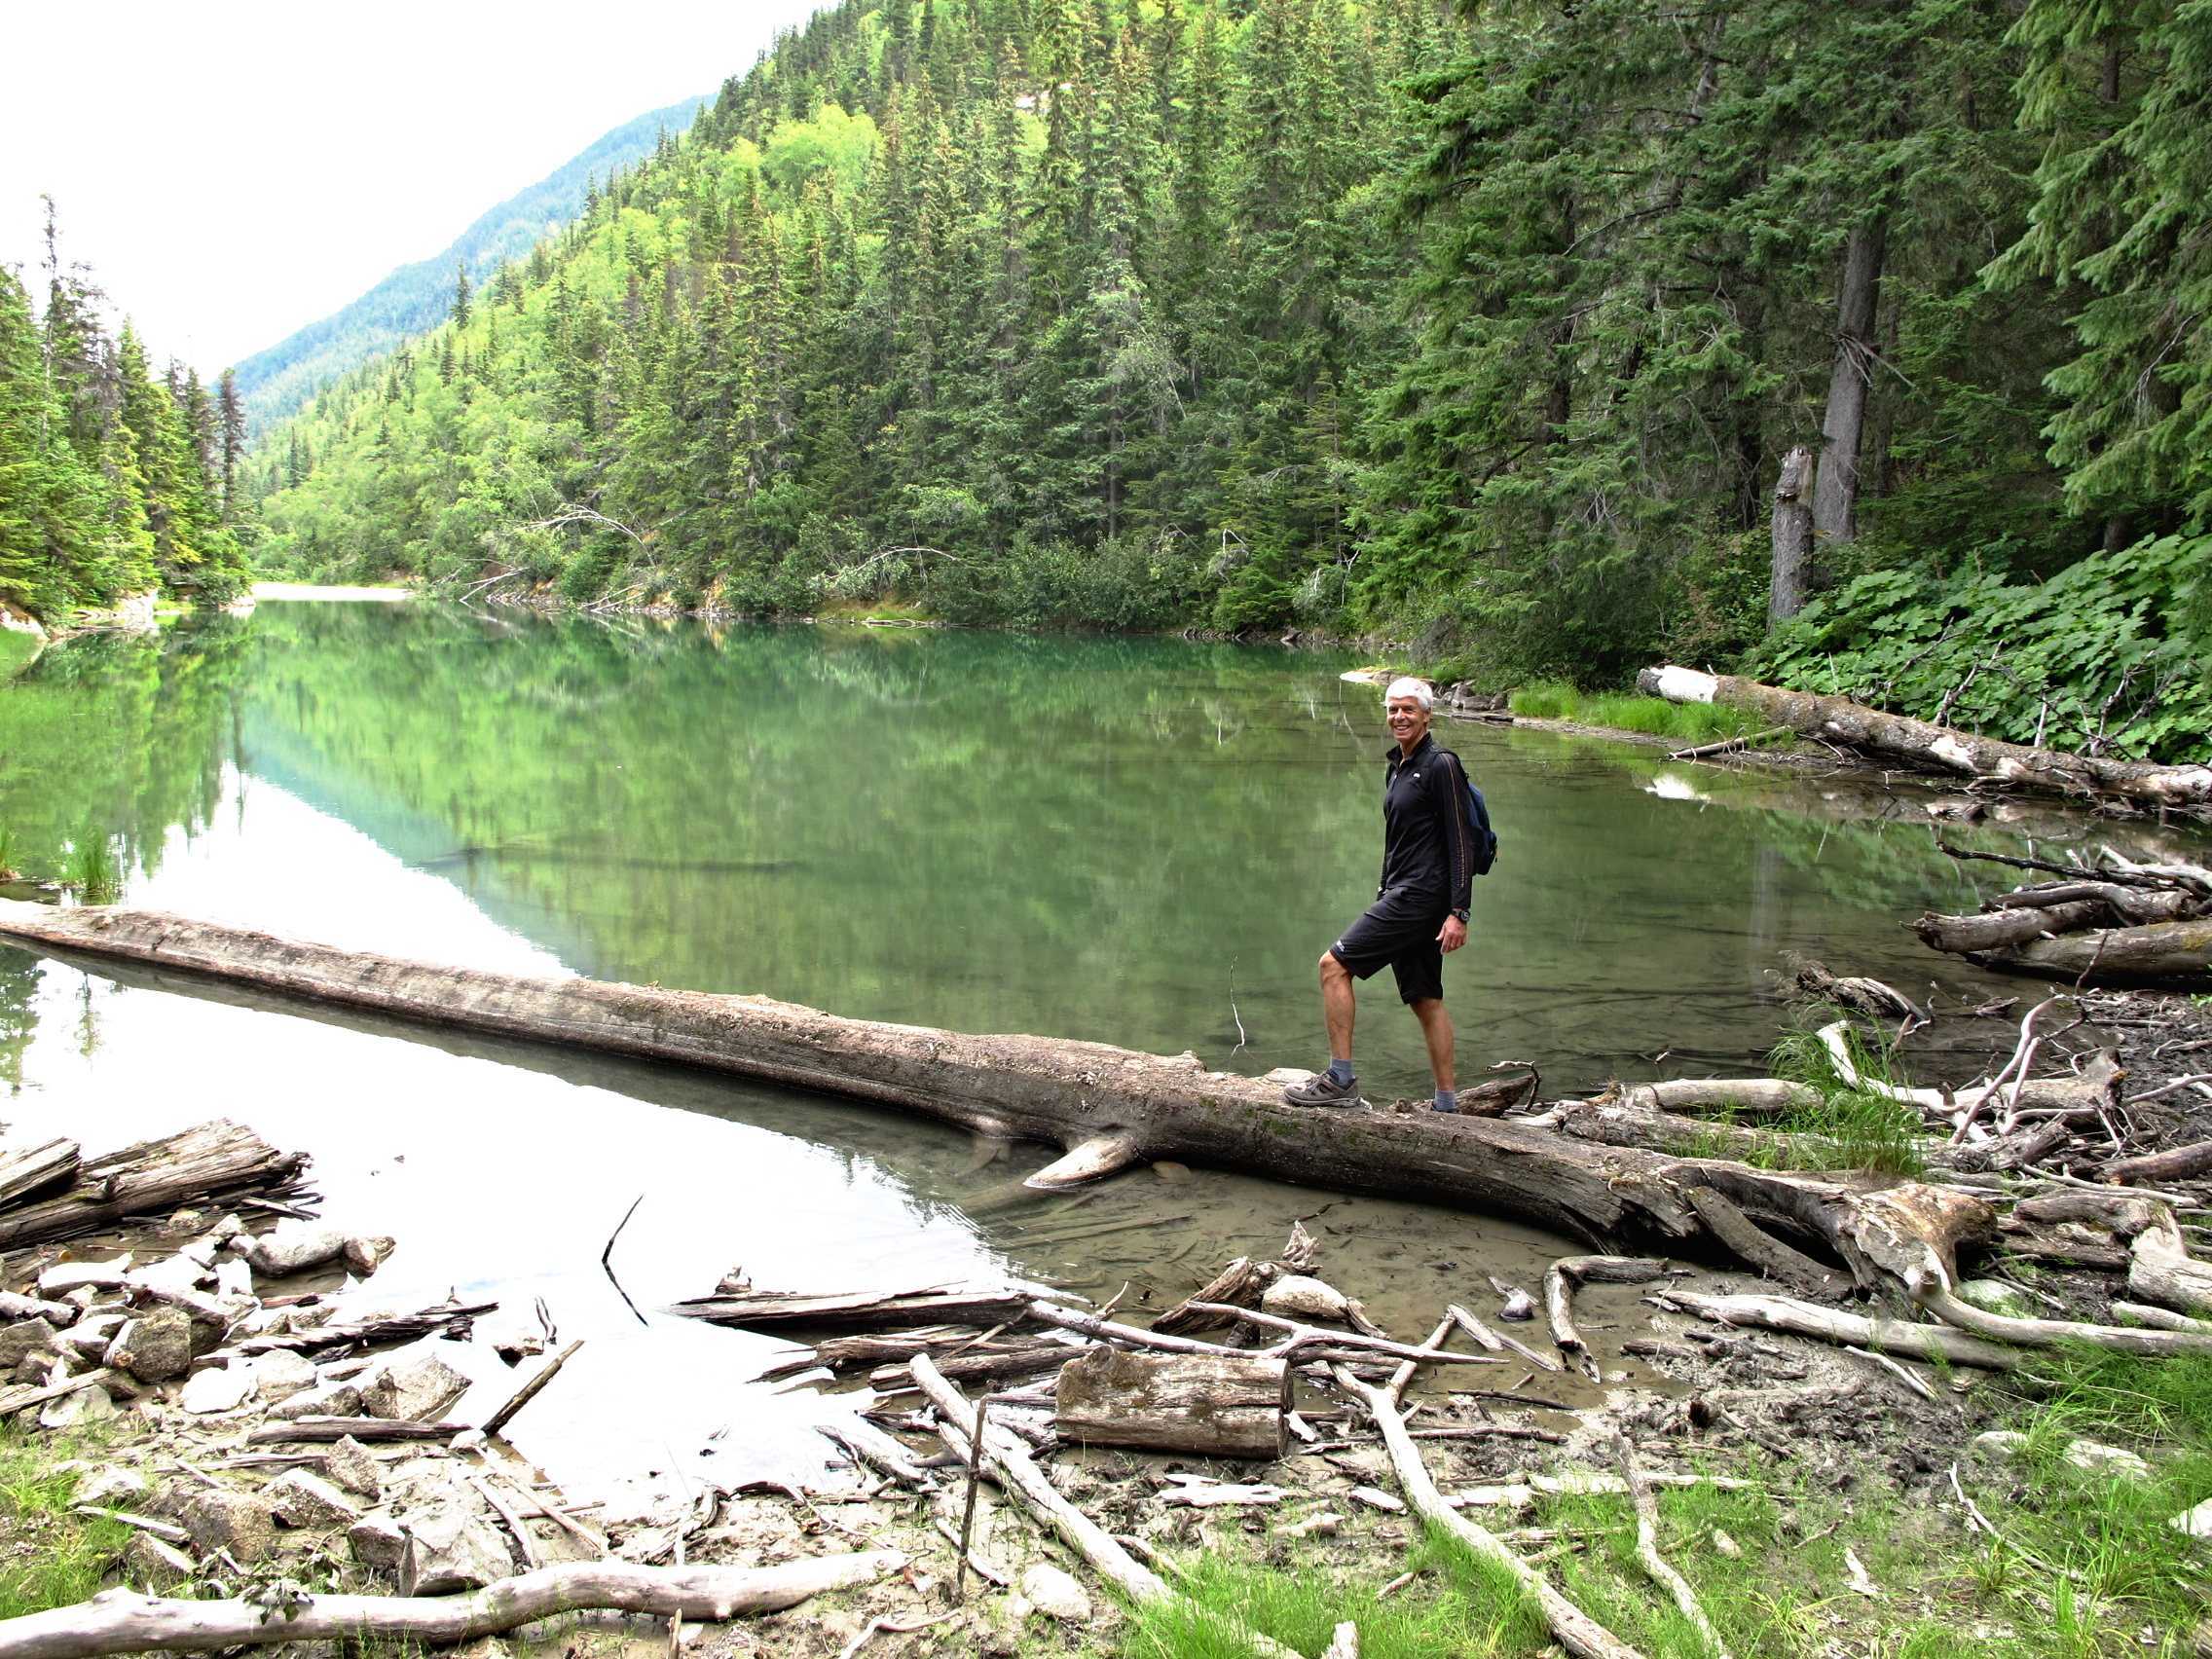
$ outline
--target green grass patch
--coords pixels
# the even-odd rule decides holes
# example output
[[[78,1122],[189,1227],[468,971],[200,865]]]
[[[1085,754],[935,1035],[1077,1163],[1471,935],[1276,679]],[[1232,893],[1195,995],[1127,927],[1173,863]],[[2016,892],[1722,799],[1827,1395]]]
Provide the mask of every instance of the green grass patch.
[[[1770,1126],[1805,1141],[1800,1155],[1766,1161],[1771,1167],[1825,1168],[1847,1167],[1913,1177],[1925,1172],[1925,1127],[1916,1110],[1874,1091],[1848,1084],[1812,1028],[1788,1032],[1769,1053],[1770,1075],[1802,1084],[1818,1092],[1818,1100],[1772,1119]],[[1893,1053],[1855,1025],[1847,1027],[1846,1040],[1854,1068],[1862,1082],[1894,1083],[1896,1068]],[[1809,1020],[1825,1025],[1835,1013],[1821,1007],[1810,1012]]]
[[[129,1530],[113,1522],[76,1516],[69,1511],[77,1477],[55,1469],[63,1455],[52,1444],[28,1439],[13,1428],[0,1430],[0,1620],[82,1602],[100,1590],[102,1573],[131,1536]]]
[[[80,902],[87,904],[101,905],[112,903],[120,897],[122,889],[122,870],[107,837],[95,830],[88,830],[73,841],[64,859],[62,878],[75,892]]]
[[[1527,684],[1511,692],[1507,703],[1513,714],[1530,719],[1558,719],[1676,739],[1687,746],[1750,735],[1763,728],[1757,718],[1744,711],[1709,705],[1679,704],[1632,692],[1585,692],[1562,681]]]

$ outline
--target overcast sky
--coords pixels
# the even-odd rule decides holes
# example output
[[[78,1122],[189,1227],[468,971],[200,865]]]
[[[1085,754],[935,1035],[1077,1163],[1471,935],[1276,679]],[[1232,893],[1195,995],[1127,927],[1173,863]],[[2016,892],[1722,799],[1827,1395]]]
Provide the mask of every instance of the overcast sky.
[[[569,0],[387,0],[376,6],[264,0],[31,1],[0,7],[0,57],[12,65],[0,106],[0,259],[37,284],[44,191],[58,203],[65,260],[85,261],[120,310],[134,318],[156,362],[175,355],[209,376],[351,301],[397,265],[435,254],[486,208],[552,171],[606,131],[650,109],[713,91],[826,0],[630,0],[583,7]]]

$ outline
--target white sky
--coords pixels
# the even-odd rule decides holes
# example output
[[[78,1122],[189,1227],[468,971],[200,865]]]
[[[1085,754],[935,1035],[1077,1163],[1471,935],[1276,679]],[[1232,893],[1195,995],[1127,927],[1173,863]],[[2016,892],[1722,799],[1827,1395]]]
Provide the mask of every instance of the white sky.
[[[396,266],[435,254],[486,208],[558,167],[608,130],[646,111],[714,91],[826,0],[636,0],[585,6],[571,0],[387,0],[374,7],[294,1],[31,0],[0,7],[0,60],[12,65],[0,106],[0,264],[16,265],[37,292],[44,191],[58,203],[64,260],[81,260],[137,326],[157,363],[174,355],[210,376],[355,298]]]

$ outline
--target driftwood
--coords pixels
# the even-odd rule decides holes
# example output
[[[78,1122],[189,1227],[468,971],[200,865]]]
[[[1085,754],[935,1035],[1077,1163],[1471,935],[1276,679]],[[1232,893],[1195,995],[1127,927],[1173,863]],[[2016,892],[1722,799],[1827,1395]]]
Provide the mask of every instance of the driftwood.
[[[1656,1501],[1638,1465],[1631,1443],[1625,1434],[1615,1431],[1614,1448],[1636,1517],[1638,1558],[1646,1575],[1667,1592],[1716,1659],[1729,1659],[1729,1652],[1702,1607],[1690,1586],[1659,1551],[1657,1539],[1658,1518]]]
[[[332,1442],[349,1437],[360,1440],[444,1441],[461,1433],[466,1425],[454,1422],[433,1423],[407,1419],[387,1419],[371,1417],[317,1416],[269,1421],[251,1430],[246,1437],[250,1444],[293,1442]]]
[[[1200,1313],[1194,1310],[1198,1304],[1246,1308],[1257,1307],[1265,1292],[1282,1271],[1273,1264],[1254,1262],[1251,1258],[1239,1256],[1232,1261],[1213,1279],[1155,1320],[1151,1328],[1159,1333],[1181,1334],[1234,1324],[1233,1320],[1217,1312]]]
[[[1026,1289],[978,1287],[968,1289],[936,1287],[908,1292],[818,1294],[771,1291],[720,1294],[679,1302],[669,1310],[715,1324],[767,1330],[779,1325],[827,1326],[886,1326],[947,1318],[1000,1320],[1021,1312],[1035,1293]]]
[[[1587,1282],[1644,1284],[1665,1274],[1665,1263],[1651,1259],[1600,1256],[1580,1256],[1557,1260],[1546,1272],[1544,1283],[1546,1308],[1557,1346],[1594,1382],[1601,1382],[1599,1365],[1571,1320],[1572,1291]]]
[[[1618,1089],[1618,1103],[1645,1111],[1691,1115],[1709,1111],[1754,1117],[1772,1117],[1821,1104],[1820,1092],[1805,1085],[1779,1079],[1688,1079],[1639,1085]]]
[[[104,907],[62,910],[0,901],[0,934],[69,953],[141,962],[426,1022],[695,1065],[897,1106],[1001,1137],[1027,1137],[1069,1148],[1108,1135],[1135,1136],[1144,1157],[1233,1168],[1282,1179],[1497,1213],[1594,1241],[1680,1242],[1706,1233],[1681,1192],[1685,1182],[1714,1187],[1757,1224],[1820,1237],[1843,1224],[1856,1196],[1833,1183],[1787,1172],[1581,1143],[1519,1122],[1437,1114],[1315,1113],[1284,1105],[1265,1081],[1207,1071],[1194,1056],[1156,1056],[1097,1044],[1020,1036],[979,1036],[844,1018],[767,999],[435,967],[147,912]],[[685,1311],[756,1318],[764,1306],[756,1292],[739,1310],[706,1297]],[[948,1315],[925,1307],[899,1314],[915,1322]]]
[[[2165,984],[2200,985],[2212,982],[2212,917],[2133,927],[2103,929],[2034,940],[2009,949],[1970,952],[1972,959],[1990,967],[2090,985]]]
[[[999,1384],[1058,1370],[1079,1349],[1064,1342],[1028,1342],[1001,1348],[981,1349],[947,1355],[932,1353],[933,1362],[949,1381],[969,1384]],[[868,1376],[870,1386],[885,1393],[911,1386],[904,1363],[875,1368]]]
[[[2143,1302],[2156,1304],[2192,1315],[2212,1314],[2212,1268],[2190,1255],[2174,1217],[2161,1208],[2154,1220],[2134,1236],[2126,1283],[2131,1296]]]
[[[581,1339],[570,1343],[538,1371],[483,1422],[480,1429],[487,1437],[499,1434],[510,1420],[548,1384],[582,1345]]]
[[[1181,1603],[1192,1617],[1217,1625],[1224,1636],[1246,1642],[1271,1659],[1292,1659],[1292,1651],[1181,1598],[1167,1583],[1129,1555],[1127,1549],[1064,1498],[1019,1442],[995,1424],[980,1424],[977,1411],[938,1373],[927,1356],[916,1356],[909,1366],[912,1379],[935,1407],[940,1419],[940,1433],[954,1454],[966,1459],[972,1453],[1020,1506],[1056,1533],[1128,1601],[1139,1605]]]
[[[6,1206],[73,1178],[80,1163],[80,1148],[76,1141],[58,1138],[37,1146],[0,1151],[0,1206]]]
[[[1577,1659],[1640,1659],[1639,1653],[1590,1617],[1489,1530],[1459,1514],[1437,1488],[1388,1393],[1339,1370],[1338,1384],[1365,1403],[1383,1440],[1395,1473],[1408,1502],[1423,1519],[1509,1573],[1535,1602],[1555,1639]]]
[[[2014,1370],[2020,1362],[2019,1350],[1946,1327],[1856,1315],[1788,1298],[1757,1294],[1713,1296],[1669,1287],[1655,1298],[1665,1307],[1726,1325],[1759,1327],[1847,1346],[1854,1345],[1929,1360],[1999,1371]]]
[[[1282,1358],[1142,1354],[1100,1346],[1070,1360],[1060,1369],[1055,1397],[1055,1426],[1060,1438],[1080,1444],[1146,1449],[1198,1456],[1274,1460],[1284,1455],[1288,1439],[1285,1421],[1290,1400],[1290,1367]]]
[[[0,1214],[0,1249],[12,1249],[98,1232],[129,1216],[169,1211],[187,1203],[249,1191],[270,1198],[295,1189],[308,1161],[304,1154],[280,1154],[245,1126],[218,1119],[163,1138],[139,1143],[80,1164],[71,1187],[52,1197],[15,1206]],[[43,908],[0,900],[0,909]],[[75,917],[83,911],[55,912]]]
[[[137,1651],[212,1651],[240,1645],[374,1640],[429,1646],[466,1641],[570,1611],[599,1608],[697,1620],[724,1620],[790,1607],[820,1594],[868,1584],[903,1567],[906,1558],[894,1550],[800,1559],[773,1567],[651,1567],[611,1561],[548,1567],[464,1595],[422,1598],[298,1594],[289,1601],[165,1601],[117,1588],[88,1602],[0,1622],[0,1652],[12,1659],[77,1659]]]
[[[24,1385],[0,1389],[0,1418],[69,1395],[85,1388],[109,1382],[117,1375],[112,1370],[100,1368],[44,1385]]]
[[[1931,947],[1947,953],[1966,954],[2003,950],[2105,921],[2109,908],[2101,902],[2092,901],[2037,908],[2003,908],[1972,914],[1923,913],[1912,925],[1915,935]]]
[[[1692,1187],[1686,1195],[1710,1230],[1741,1259],[1780,1284],[1806,1296],[1836,1296],[1849,1289],[1848,1275],[1828,1269],[1756,1228],[1732,1202],[1712,1189]]]
[[[2175,1147],[2158,1152],[2117,1160],[2105,1164],[2099,1173],[2109,1182],[2160,1182],[2194,1178],[2212,1171],[2212,1139]]]
[[[2083,756],[2003,742],[1879,711],[1841,697],[1792,691],[1743,679],[1669,666],[1641,672],[1639,689],[1679,703],[1707,703],[1751,711],[1769,723],[1786,726],[1803,736],[1901,762],[2016,790],[2110,801],[2147,812],[2171,811],[2212,816],[2212,765],[2172,765]]]
[[[300,1331],[268,1333],[245,1337],[204,1357],[211,1360],[237,1355],[255,1355],[280,1349],[303,1352],[343,1346],[369,1346],[413,1340],[498,1309],[498,1302],[439,1306],[411,1314],[355,1322],[336,1322]]]

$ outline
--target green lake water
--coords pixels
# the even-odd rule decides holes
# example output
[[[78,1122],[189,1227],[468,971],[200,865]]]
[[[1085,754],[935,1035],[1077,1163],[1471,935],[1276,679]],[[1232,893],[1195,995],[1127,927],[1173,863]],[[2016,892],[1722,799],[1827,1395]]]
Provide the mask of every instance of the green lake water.
[[[1349,659],[1275,648],[851,628],[609,624],[422,608],[298,603],[171,627],[157,638],[91,637],[51,648],[0,688],[0,835],[26,874],[57,874],[64,845],[110,847],[123,902],[449,963],[766,994],[855,1016],[1096,1039],[1253,1072],[1323,1059],[1312,970],[1318,953],[1372,895],[1380,849],[1380,695],[1338,678]],[[646,1439],[704,1438],[740,1380],[776,1345],[649,1315],[741,1266],[763,1287],[817,1288],[1017,1273],[1164,1306],[1238,1250],[1274,1250],[1293,1217],[1315,1215],[1340,1283],[1417,1337],[1444,1295],[1477,1301],[1483,1272],[1531,1273],[1553,1242],[1510,1225],[1224,1176],[1124,1178],[1070,1215],[1017,1187],[1044,1150],[995,1147],[887,1112],[679,1072],[422,1032],[0,947],[0,1113],[18,1133],[63,1130],[94,1151],[221,1114],[312,1154],[331,1216],[402,1240],[371,1289],[390,1303],[487,1288],[515,1309],[543,1295],[570,1331],[599,1337],[530,1424],[621,1457],[594,1403],[682,1375]],[[1921,815],[1837,784],[1670,764],[1644,748],[1439,721],[1485,790],[1503,843],[1495,873],[1477,883],[1471,944],[1446,966],[1465,1083],[1498,1059],[1535,1061],[1551,1094],[1658,1074],[1756,1073],[1783,1021],[1774,974],[1789,949],[1905,986],[1973,992],[1996,983],[1926,953],[1899,925],[1922,907],[1973,903],[1975,873],[1941,857]],[[1419,1045],[1384,976],[1364,987],[1358,1048],[1370,1095],[1426,1091]],[[613,1223],[644,1193],[615,1262],[642,1325],[597,1267]],[[750,1408],[759,1422],[809,1409],[787,1395]]]

